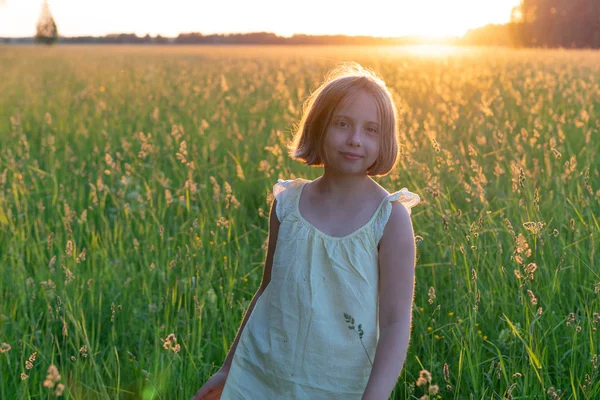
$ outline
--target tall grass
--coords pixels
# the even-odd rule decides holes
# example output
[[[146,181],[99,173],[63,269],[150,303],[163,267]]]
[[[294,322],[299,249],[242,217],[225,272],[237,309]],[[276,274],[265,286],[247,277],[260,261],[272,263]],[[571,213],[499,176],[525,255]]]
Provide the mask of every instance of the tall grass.
[[[401,114],[402,156],[396,171],[378,181],[391,192],[405,186],[422,197],[421,204],[412,211],[418,250],[412,336],[405,366],[392,397],[396,399],[418,399],[431,389],[431,398],[456,399],[599,398],[600,334],[599,203],[600,53],[588,51],[465,49],[436,56],[409,48],[195,47],[64,46],[52,48],[3,46],[0,52],[0,387],[1,399],[25,399],[58,396],[76,399],[188,399],[222,363],[262,276],[272,187],[278,178],[316,178],[321,171],[289,160],[283,148],[301,114],[302,101],[338,61],[355,60],[378,71],[392,88]]]

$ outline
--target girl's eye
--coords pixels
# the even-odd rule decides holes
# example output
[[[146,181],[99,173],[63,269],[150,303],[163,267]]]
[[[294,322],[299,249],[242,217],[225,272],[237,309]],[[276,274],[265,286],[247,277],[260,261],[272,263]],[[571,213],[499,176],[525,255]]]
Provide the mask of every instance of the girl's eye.
[[[343,128],[347,127],[348,125],[348,123],[344,121],[339,121],[338,120],[337,125]]]
[[[377,133],[377,130],[374,128],[367,128],[367,130],[371,133]]]

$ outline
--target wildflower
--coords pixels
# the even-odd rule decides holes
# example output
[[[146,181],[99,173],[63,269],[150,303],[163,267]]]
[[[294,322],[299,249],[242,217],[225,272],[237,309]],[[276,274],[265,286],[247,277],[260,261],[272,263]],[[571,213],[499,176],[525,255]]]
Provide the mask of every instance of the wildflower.
[[[529,279],[532,280],[534,279],[534,273],[537,269],[537,265],[534,263],[529,263],[525,268],[525,272],[529,275]]]
[[[515,268],[514,273],[517,279],[522,279],[523,277],[520,272],[520,271],[516,269]]]
[[[524,169],[521,167],[519,171],[519,175],[518,179],[519,181],[519,185],[520,187],[524,187],[525,185],[525,176]]]
[[[240,208],[240,204],[233,193],[230,184],[227,182],[225,182],[224,185],[226,196],[225,200],[226,204],[226,209],[227,209],[232,205],[234,209]]]
[[[86,345],[83,345],[79,350],[80,356],[83,358],[87,358],[88,354],[88,349]]]
[[[37,351],[34,351],[26,362],[26,369],[29,370],[33,368],[35,360],[36,360]]]
[[[575,322],[575,316],[573,312],[571,312],[568,317],[568,321],[566,322],[566,326],[570,326],[571,324]]]
[[[24,373],[20,373],[22,374],[20,376],[22,380],[26,380],[29,376]]]
[[[62,395],[64,391],[65,385],[61,383],[60,383],[56,386],[55,391],[55,396],[62,396]]]
[[[537,235],[542,229],[545,225],[545,222],[541,221],[539,222],[527,222],[523,223],[523,227],[533,233]]]
[[[551,386],[546,392],[549,397],[553,400],[556,400],[560,398],[560,390],[557,391],[554,387],[555,386]]]
[[[86,252],[87,254],[86,248],[83,248],[82,252],[76,257],[76,262],[79,263],[82,261],[85,261],[86,257]]]
[[[422,386],[426,384],[431,382],[431,374],[429,371],[425,370],[421,370],[420,373],[420,375],[417,381],[417,386]]]
[[[64,282],[65,286],[66,285],[75,279],[75,277],[73,273],[67,268],[64,265],[63,268],[65,275],[66,279]]]
[[[429,299],[428,302],[432,305],[436,297],[435,292],[435,291],[434,287],[430,287],[428,291],[428,295]]]
[[[46,378],[43,383],[44,387],[54,391],[54,396],[61,396],[63,393],[65,387],[63,383],[59,383],[61,377],[57,368],[55,365],[51,365],[48,369]]]
[[[181,163],[185,164],[187,163],[186,156],[188,155],[187,150],[187,144],[185,140],[180,143],[180,146],[178,154],[177,152],[176,155],[177,159],[181,161]]]
[[[45,380],[43,384],[44,387],[49,388],[53,388],[58,381],[60,381],[61,377],[56,366],[51,364],[47,371],[47,375]]]
[[[170,334],[169,334],[165,340],[160,339],[163,341],[163,348],[167,350],[170,350],[176,353],[180,352],[180,345],[176,344],[177,340],[176,336],[172,333]]]
[[[524,260],[520,255],[516,255],[515,257],[515,261],[520,265],[523,264]]]
[[[73,242],[70,240],[68,240],[66,246],[66,254],[69,258],[72,255],[73,251]]]
[[[436,395],[439,391],[439,386],[437,385],[431,385],[429,388],[429,395],[432,396]]]
[[[512,397],[512,393],[515,388],[516,388],[517,384],[518,383],[514,383],[507,389],[505,399],[511,399]]]
[[[480,301],[481,295],[480,296],[480,291],[477,291],[476,296],[475,303],[473,309],[476,313],[478,310],[478,305]]]
[[[11,346],[7,343],[3,342],[0,347],[0,353],[5,353],[11,350]]]
[[[209,178],[213,186],[213,198],[214,200],[218,200],[220,196],[221,192],[220,186],[219,185],[216,180],[213,176],[210,176]]]
[[[509,219],[508,221],[508,218],[505,218],[504,221],[507,226],[507,228],[511,236],[515,237],[515,232],[511,223]]]
[[[532,291],[528,289],[527,292],[530,297],[531,304],[536,305],[537,303],[538,302],[536,297]]]
[[[54,233],[52,232],[51,232],[48,237],[47,242],[47,249],[50,250],[53,242]]]
[[[444,379],[446,382],[450,382],[449,367],[447,363],[444,363],[443,370],[443,375]]]
[[[108,166],[113,170],[116,164],[112,157],[109,153],[106,153],[105,156],[105,161]]]
[[[165,189],[165,199],[167,203],[167,205],[169,205],[173,203],[173,199],[171,191],[169,189]]]
[[[270,165],[267,160],[261,160],[259,163],[258,171],[261,172],[265,172],[267,176],[270,176],[271,174]]]
[[[227,229],[229,228],[229,221],[224,217],[220,217],[217,221],[217,227]]]
[[[240,164],[237,164],[236,167],[236,171],[237,177],[241,180],[245,180],[245,178],[243,170]]]
[[[475,269],[472,269],[471,274],[472,272],[472,280],[474,284],[478,279],[477,273]]]

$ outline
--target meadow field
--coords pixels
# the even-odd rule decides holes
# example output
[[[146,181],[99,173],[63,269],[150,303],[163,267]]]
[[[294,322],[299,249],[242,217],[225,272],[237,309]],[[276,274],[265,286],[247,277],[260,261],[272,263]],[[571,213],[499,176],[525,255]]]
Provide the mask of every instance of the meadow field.
[[[599,399],[600,391],[600,51],[360,47],[286,47],[0,46],[0,399],[188,399],[221,366],[262,277],[272,188],[278,179],[317,178],[322,170],[290,160],[284,149],[301,114],[303,101],[331,68],[341,61],[356,61],[381,73],[395,96],[401,119],[401,155],[396,171],[376,180],[390,192],[405,187],[422,197],[412,216],[417,244],[416,288],[411,343],[404,368],[391,398],[398,399],[538,399]],[[357,335],[357,356],[364,352]]]

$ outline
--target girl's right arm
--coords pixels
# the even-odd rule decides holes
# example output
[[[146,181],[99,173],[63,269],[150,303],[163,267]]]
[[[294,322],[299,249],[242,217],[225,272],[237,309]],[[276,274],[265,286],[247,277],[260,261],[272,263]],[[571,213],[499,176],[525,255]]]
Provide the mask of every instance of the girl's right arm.
[[[268,247],[263,274],[262,281],[250,304],[239,329],[235,339],[225,360],[221,369],[222,370],[228,372],[230,368],[241,334],[251,314],[258,299],[271,280],[271,275],[273,259],[275,251],[280,223],[276,214],[277,200],[274,200],[270,211],[268,241]]]

